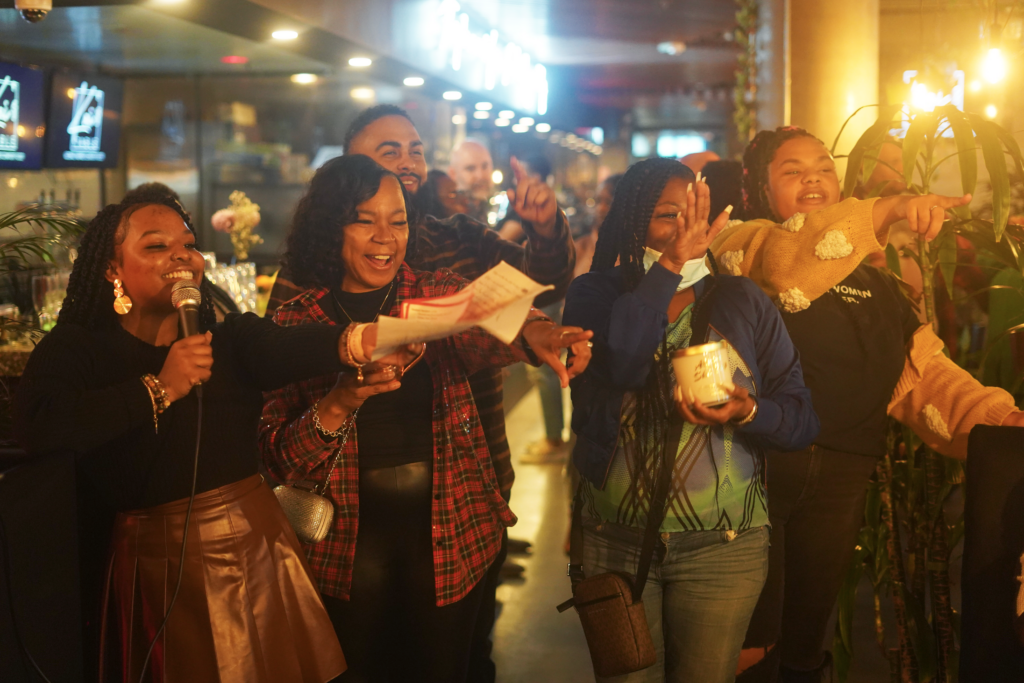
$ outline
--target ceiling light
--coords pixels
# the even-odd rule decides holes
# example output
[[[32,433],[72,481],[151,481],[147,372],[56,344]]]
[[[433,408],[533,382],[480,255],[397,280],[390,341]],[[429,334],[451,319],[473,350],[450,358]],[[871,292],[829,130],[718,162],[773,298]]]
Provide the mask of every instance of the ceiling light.
[[[529,127],[534,125],[535,121],[532,117],[523,117],[519,119],[519,124]]]
[[[516,133],[524,133],[528,131],[530,127],[519,124],[511,126],[511,130]]]
[[[541,133],[545,133],[550,132],[551,128],[550,124],[546,123],[540,123],[535,125],[535,130]]]
[[[458,91],[445,91],[442,96],[444,100],[453,101],[460,100],[462,97],[462,93]]]
[[[369,67],[372,63],[372,59],[365,57],[353,57],[348,60],[348,64],[353,67],[360,68]]]
[[[493,104],[489,102],[476,102],[475,108],[479,111],[491,111],[493,107]]]
[[[501,170],[494,170],[491,177],[493,183],[497,185],[501,184],[503,180],[503,174]]]
[[[245,64],[249,61],[247,57],[239,55],[228,55],[221,58],[220,61],[225,64],[229,64],[236,65]]]
[[[423,85],[425,81],[422,77],[414,76],[406,77],[403,81],[404,85],[411,87],[418,87]]]
[[[665,41],[657,44],[656,48],[659,53],[671,56],[680,54],[686,50],[686,46],[684,42],[680,41]]]
[[[298,32],[291,30],[279,30],[272,32],[272,38],[276,40],[284,41],[295,40],[298,36]]]
[[[990,119],[996,118],[998,111],[997,107],[993,104],[990,104],[985,107],[984,114]]]
[[[452,124],[457,125],[464,125],[467,120],[465,114],[456,114],[451,117]]]
[[[982,64],[982,72],[984,79],[993,84],[999,82],[1006,76],[1007,68],[1007,63],[1000,49],[996,48],[992,48],[988,52]]]
[[[490,113],[486,111],[476,111],[473,115],[474,119],[484,120],[490,118]]]
[[[291,82],[304,85],[316,83],[318,79],[317,75],[309,73],[299,73],[291,75]]]
[[[505,127],[510,125],[510,121],[504,118],[500,118],[495,121],[495,126],[501,127]]]
[[[969,85],[970,92],[976,92],[980,91],[982,87],[982,83],[977,80],[972,80]]]
[[[514,118],[515,114],[512,110],[503,110],[498,113],[501,118],[510,119]]]
[[[364,87],[358,87],[350,90],[350,95],[353,99],[360,100],[370,100],[374,98],[375,94],[374,90],[372,88]]]

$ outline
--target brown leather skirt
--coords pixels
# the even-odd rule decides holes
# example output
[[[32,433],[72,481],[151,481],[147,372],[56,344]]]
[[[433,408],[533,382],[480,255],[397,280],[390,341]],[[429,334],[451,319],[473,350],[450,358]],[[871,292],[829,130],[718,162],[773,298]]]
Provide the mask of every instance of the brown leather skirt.
[[[176,602],[151,657],[146,680],[157,683],[322,683],[342,673],[346,667],[342,651],[313,579],[302,548],[272,492],[258,474],[237,482],[196,496],[189,525],[183,578]],[[168,607],[177,582],[187,498],[148,509],[119,514],[115,524],[102,619],[100,679],[104,683],[138,683],[145,655]]]

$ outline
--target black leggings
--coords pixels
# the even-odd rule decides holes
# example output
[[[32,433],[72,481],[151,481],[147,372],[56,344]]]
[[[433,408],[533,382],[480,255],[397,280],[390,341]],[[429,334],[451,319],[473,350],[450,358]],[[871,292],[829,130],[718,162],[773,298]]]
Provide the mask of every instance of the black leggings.
[[[339,683],[460,683],[465,680],[472,637],[480,602],[482,581],[460,602],[437,608],[431,533],[431,463],[414,463],[402,466],[360,471],[359,522],[350,601],[324,596],[324,602],[342,646],[349,669],[335,680]]]
[[[759,648],[778,643],[782,666],[803,672],[814,669],[823,661],[822,647],[827,626],[862,526],[867,484],[877,462],[877,458],[834,451],[813,446],[806,450],[789,453],[772,452],[767,455],[767,484],[771,530],[768,576],[749,626],[744,648]]]

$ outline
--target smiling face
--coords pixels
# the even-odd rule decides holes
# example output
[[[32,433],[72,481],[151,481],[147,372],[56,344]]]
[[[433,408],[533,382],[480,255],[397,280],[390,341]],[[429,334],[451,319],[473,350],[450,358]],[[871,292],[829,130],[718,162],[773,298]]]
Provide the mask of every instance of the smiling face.
[[[351,154],[361,154],[369,157],[388,170],[396,174],[411,196],[418,191],[427,173],[423,143],[414,125],[405,117],[397,115],[388,115],[380,118],[365,127],[358,135],[353,138],[346,153]]]
[[[126,294],[133,300],[132,313],[173,313],[171,291],[175,282],[184,279],[200,282],[204,272],[204,261],[197,249],[194,235],[185,224],[177,212],[163,205],[146,205],[134,211],[119,229],[124,232],[124,239],[115,250],[115,258],[109,265],[106,275],[108,281],[121,280]]]
[[[354,222],[344,226],[344,243],[342,249],[342,258],[345,270],[342,286],[343,291],[356,293],[376,290],[388,285],[394,278],[405,257],[409,234],[406,207],[399,182],[392,177],[383,178],[376,194],[357,206],[357,218]]]
[[[788,140],[779,147],[768,168],[768,193],[769,205],[779,219],[786,220],[796,213],[809,213],[838,203],[842,197],[834,161],[828,151],[820,141],[807,136],[800,136]]]
[[[666,184],[656,204],[648,226],[645,242],[645,246],[663,253],[670,242],[671,243],[681,223],[680,218],[685,213],[687,200],[687,187],[690,183],[679,177],[672,177]]]

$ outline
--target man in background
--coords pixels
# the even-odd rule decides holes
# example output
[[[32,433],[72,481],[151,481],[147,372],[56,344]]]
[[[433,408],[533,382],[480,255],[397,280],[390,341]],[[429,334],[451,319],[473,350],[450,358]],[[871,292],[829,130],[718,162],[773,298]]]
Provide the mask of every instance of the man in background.
[[[494,193],[492,177],[494,169],[491,154],[483,144],[473,139],[466,139],[452,150],[448,174],[456,184],[457,190],[466,194],[469,200],[469,215],[482,223],[488,223],[487,216],[490,206],[490,201]]]

